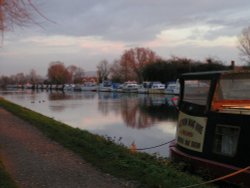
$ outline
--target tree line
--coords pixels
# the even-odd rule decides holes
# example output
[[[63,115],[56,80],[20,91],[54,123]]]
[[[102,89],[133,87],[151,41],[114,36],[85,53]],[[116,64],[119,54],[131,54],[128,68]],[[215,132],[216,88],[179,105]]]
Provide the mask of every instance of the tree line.
[[[222,61],[211,58],[207,58],[205,62],[184,58],[180,58],[174,56],[167,60],[164,60],[151,50],[147,48],[133,48],[128,50],[127,50],[121,55],[120,59],[116,60],[112,63],[110,63],[106,60],[101,60],[97,66],[96,74],[97,72],[97,82],[101,83],[105,80],[110,80],[114,82],[122,83],[126,81],[136,81],[140,83],[144,81],[158,81],[165,83],[175,80],[179,77],[180,74],[188,72],[223,70],[231,69],[231,66],[224,65]],[[80,84],[86,81],[85,71],[82,67],[74,66],[76,65],[65,66],[63,62],[59,61],[51,62],[47,70],[47,74],[46,78],[36,74],[36,70],[31,70],[29,74],[19,73],[9,76],[0,76],[0,85],[3,86],[10,84],[19,84],[23,85],[27,83],[32,84],[63,84],[67,83],[76,84]]]
[[[202,61],[176,57],[174,56],[167,60],[163,59],[150,49],[146,48],[134,48],[125,51],[119,59],[110,64],[105,60],[101,61],[97,67],[97,71],[100,82],[109,79],[115,82],[121,83],[127,81],[136,81],[140,83],[144,81],[159,81],[163,83],[175,80],[179,77],[180,74],[188,72],[212,71],[219,70],[227,70],[232,68],[230,64],[230,66],[225,65],[222,61],[211,58],[207,58],[204,62]]]

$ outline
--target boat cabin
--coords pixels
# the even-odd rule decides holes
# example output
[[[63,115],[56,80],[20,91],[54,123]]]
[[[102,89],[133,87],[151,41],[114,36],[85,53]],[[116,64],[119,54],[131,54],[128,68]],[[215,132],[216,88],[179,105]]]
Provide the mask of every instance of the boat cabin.
[[[179,113],[176,136],[176,143],[170,146],[171,158],[176,161],[187,161],[195,170],[196,168],[209,170],[214,177],[220,177],[246,167],[250,165],[250,72],[224,71],[216,71],[212,72],[188,73],[182,75],[179,80],[181,86],[179,100]],[[226,179],[228,181],[250,187],[250,171],[248,170]]]

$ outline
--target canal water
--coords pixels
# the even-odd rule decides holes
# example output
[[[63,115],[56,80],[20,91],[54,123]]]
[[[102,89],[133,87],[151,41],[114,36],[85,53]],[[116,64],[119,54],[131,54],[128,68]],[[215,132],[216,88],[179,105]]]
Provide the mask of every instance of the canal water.
[[[41,91],[23,90],[18,90],[16,91],[0,91],[0,95],[6,99],[57,120],[65,123],[71,126],[86,130],[92,133],[101,135],[110,139],[119,144],[125,145],[129,147],[134,142],[138,148],[146,148],[167,142],[175,138],[177,115],[176,110],[171,101],[173,96],[159,95],[129,94],[122,93],[80,92]],[[144,151],[146,152],[164,157],[168,157],[169,153],[168,149],[169,145],[164,145],[164,146]]]

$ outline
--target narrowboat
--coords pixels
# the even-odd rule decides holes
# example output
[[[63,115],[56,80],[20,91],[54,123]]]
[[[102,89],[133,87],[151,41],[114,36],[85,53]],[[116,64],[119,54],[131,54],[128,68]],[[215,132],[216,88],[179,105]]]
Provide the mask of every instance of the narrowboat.
[[[178,105],[179,113],[178,118],[175,143],[172,143],[170,147],[170,156],[173,161],[181,162],[185,162],[190,165],[193,170],[204,170],[215,178],[223,176],[250,166],[250,72],[244,71],[232,71],[216,71],[210,72],[188,73],[181,75],[179,80],[181,85]],[[250,170],[248,169],[236,175],[228,177],[223,180],[235,184],[240,185],[243,187],[250,187]]]

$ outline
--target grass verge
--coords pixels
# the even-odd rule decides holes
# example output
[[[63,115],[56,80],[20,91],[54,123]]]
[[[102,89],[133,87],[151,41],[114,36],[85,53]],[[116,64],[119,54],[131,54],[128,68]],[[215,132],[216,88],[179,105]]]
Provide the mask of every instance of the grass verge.
[[[0,159],[0,187],[3,188],[17,188],[17,186],[14,181],[13,181],[9,175],[6,171]]]
[[[183,172],[177,169],[166,159],[160,159],[145,153],[132,153],[124,146],[113,143],[113,141],[97,135],[92,134],[86,131],[71,127],[63,123],[56,121],[53,119],[40,114],[0,98],[0,106],[1,106],[15,115],[30,123],[41,131],[49,138],[80,155],[84,159],[103,171],[103,172],[111,174],[116,177],[125,179],[138,181],[141,187],[168,187],[175,188],[200,183],[202,182],[201,178]],[[211,186],[198,186],[206,188]]]

